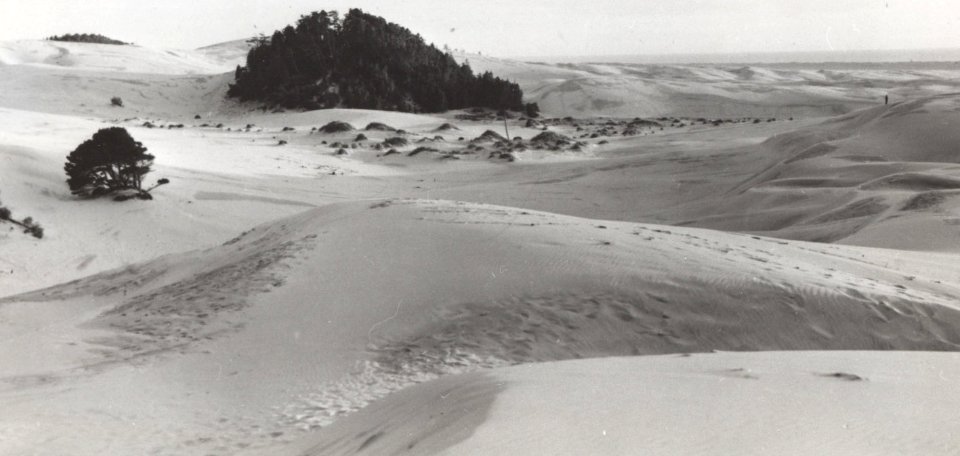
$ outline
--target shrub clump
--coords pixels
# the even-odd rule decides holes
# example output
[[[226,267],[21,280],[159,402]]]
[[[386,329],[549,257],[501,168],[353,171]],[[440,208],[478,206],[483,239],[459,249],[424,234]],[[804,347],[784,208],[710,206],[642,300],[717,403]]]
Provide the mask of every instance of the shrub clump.
[[[530,143],[533,148],[541,149],[545,148],[554,149],[567,145],[571,143],[571,138],[552,131],[546,131],[537,135],[531,139]]]
[[[437,149],[423,146],[422,147],[418,147],[409,153],[408,152],[408,156],[415,156],[421,153],[426,152],[435,152],[439,151]]]
[[[539,117],[540,113],[540,109],[538,104],[534,102],[524,104],[524,112],[526,116],[531,118],[535,118]]]
[[[491,142],[506,141],[507,139],[503,136],[498,133],[491,130],[487,130],[476,138],[470,141],[473,142]]]
[[[350,124],[345,122],[339,121],[332,121],[319,128],[320,133],[333,133],[354,131],[356,129]]]
[[[110,101],[112,106],[123,107],[123,103],[122,98],[114,96],[116,97],[112,97]]]
[[[401,137],[392,137],[384,140],[383,143],[385,146],[396,147],[403,147],[409,145],[409,141],[405,138]]]
[[[99,34],[92,34],[85,33],[81,34],[67,34],[56,36],[51,36],[46,39],[50,41],[76,42],[117,45],[128,45],[128,43],[113,39],[107,37]]]
[[[13,219],[11,210],[6,207],[0,201],[0,221],[4,221],[12,223],[19,226],[23,229],[25,234],[29,234],[39,239],[42,239],[44,232],[42,227],[29,216],[22,220]]]
[[[370,131],[396,131],[396,128],[390,126],[386,124],[378,122],[370,122],[363,130]]]
[[[444,123],[435,129],[434,131],[443,131],[454,130],[458,130],[460,129],[456,126],[450,123]]]
[[[532,138],[531,141],[536,142],[546,142],[551,143],[563,141],[569,142],[570,138],[552,131],[547,131],[539,134]]]
[[[125,190],[133,191],[137,198],[150,199],[148,191],[169,181],[162,179],[155,186],[145,190],[142,187],[143,177],[149,172],[154,158],[141,143],[134,140],[123,127],[111,127],[97,131],[91,139],[85,141],[69,154],[64,169],[68,177],[67,184],[74,195],[85,197],[96,197]]]

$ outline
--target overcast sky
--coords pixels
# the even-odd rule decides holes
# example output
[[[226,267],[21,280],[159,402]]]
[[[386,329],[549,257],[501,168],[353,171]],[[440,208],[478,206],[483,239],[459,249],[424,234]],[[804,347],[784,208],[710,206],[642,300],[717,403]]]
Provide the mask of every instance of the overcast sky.
[[[960,0],[476,0],[373,0],[335,1],[281,0],[0,0],[0,40],[36,39],[55,34],[88,32],[151,47],[193,48],[274,31],[296,21],[300,15],[319,9],[335,9],[344,14],[348,8],[357,7],[405,26],[436,45],[499,56],[554,56],[764,52],[887,49],[960,48]]]

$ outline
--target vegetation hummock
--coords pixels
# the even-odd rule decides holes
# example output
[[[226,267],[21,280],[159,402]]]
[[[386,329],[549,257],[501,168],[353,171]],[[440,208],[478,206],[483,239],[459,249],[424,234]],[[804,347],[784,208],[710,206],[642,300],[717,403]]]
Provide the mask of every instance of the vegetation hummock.
[[[47,40],[54,41],[91,43],[117,45],[127,45],[132,44],[117,40],[98,34],[90,34],[85,33],[81,34],[67,34],[56,36],[51,36],[47,38]]]
[[[11,210],[4,206],[2,202],[0,202],[0,221],[12,223],[22,228],[25,234],[29,234],[36,238],[41,239],[43,238],[44,231],[42,227],[30,217],[20,220],[13,218]]]
[[[437,112],[476,106],[496,109],[523,110],[522,91],[517,84],[495,77],[488,71],[476,77],[468,64],[458,64],[451,55],[425,43],[422,38],[403,27],[357,9],[351,9],[341,21],[337,12],[321,11],[302,16],[295,26],[288,26],[269,37],[260,37],[248,54],[245,67],[237,66],[236,82],[229,87],[228,96],[294,109],[316,109],[342,107],[410,112]]]

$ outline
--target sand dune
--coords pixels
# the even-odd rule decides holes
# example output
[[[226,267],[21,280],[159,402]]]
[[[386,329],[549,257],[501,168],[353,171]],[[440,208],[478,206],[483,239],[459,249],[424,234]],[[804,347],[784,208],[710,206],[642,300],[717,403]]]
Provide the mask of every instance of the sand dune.
[[[0,43],[0,66],[25,65],[51,69],[59,68],[77,70],[122,73],[176,74],[219,74],[232,71],[237,64],[243,63],[246,53],[239,50],[243,47],[242,42],[230,42],[208,47],[195,51],[147,48],[133,45],[113,45],[75,42],[22,40],[20,41]]]
[[[710,231],[590,220],[495,206],[424,200],[387,200],[331,205],[261,226],[216,249],[171,256],[4,300],[0,314],[12,322],[35,307],[52,309],[32,316],[34,332],[7,328],[3,337],[24,348],[3,356],[5,394],[32,394],[32,399],[6,411],[17,422],[26,414],[44,425],[10,437],[28,447],[40,436],[60,435],[42,446],[50,453],[94,454],[116,447],[183,454],[222,451],[227,443],[262,452],[408,385],[447,374],[520,363],[603,356],[726,350],[828,349],[899,349],[954,350],[960,343],[960,309],[956,308],[958,286],[949,270],[954,258],[780,241]],[[164,443],[127,431],[126,419],[103,417],[61,434],[57,417],[80,401],[109,404],[113,417],[135,416],[141,426],[168,430]],[[108,400],[121,383],[153,392],[138,400],[132,390],[123,405]],[[178,378],[176,389],[159,382],[165,378]],[[95,429],[102,438],[92,442],[83,436]],[[54,334],[61,344],[43,344]]]
[[[706,65],[665,65],[613,63],[525,63],[471,54],[460,54],[458,58],[469,63],[475,70],[490,71],[516,80],[525,92],[549,115],[582,117],[591,116],[631,117],[635,116],[742,117],[816,117],[842,114],[873,105],[887,94],[895,101],[957,91],[957,70],[953,64],[920,64],[904,68],[893,65],[887,68],[872,64],[830,64]]]
[[[758,148],[767,152],[771,164],[730,191],[716,209],[717,216],[693,222],[697,226],[750,231],[786,238],[929,250],[955,250],[955,241],[937,226],[952,224],[951,210],[957,189],[956,156],[953,146],[960,138],[948,127],[960,98],[951,95],[917,100],[857,112],[810,127],[772,137]],[[909,237],[901,236],[904,220],[920,221],[927,227]],[[868,229],[870,236],[857,235]]]
[[[583,141],[576,149],[515,151],[510,162],[489,157],[495,143],[470,140],[505,125],[451,114],[425,115],[342,109],[298,113],[255,110],[222,97],[248,42],[237,41],[186,51],[27,41],[0,44],[0,199],[20,217],[33,216],[47,229],[43,240],[0,229],[0,340],[17,349],[0,351],[0,454],[448,454],[531,453],[956,454],[952,354],[960,345],[960,285],[956,253],[956,121],[955,68],[932,65],[719,65],[535,64],[468,55],[472,67],[517,80],[549,116],[690,116],[625,134],[613,118],[548,121],[547,130]],[[68,193],[62,169],[66,154],[101,127],[121,125],[158,157],[148,180],[170,178],[151,201],[77,200]],[[315,132],[337,119],[360,129],[374,121],[407,131]],[[504,135],[528,141],[544,130],[513,119]],[[373,145],[401,134],[408,144],[390,156]],[[709,122],[707,117],[763,118],[763,122]],[[123,97],[124,108],[109,105],[112,96]],[[483,152],[465,152],[467,144],[481,144]],[[887,91],[895,103],[877,105]]]
[[[960,402],[950,380],[957,372],[956,353],[859,352],[799,353],[764,352],[694,355],[689,357],[663,356],[571,361],[521,366],[447,378],[405,390],[339,422],[281,454],[302,455],[381,454],[591,454],[623,455],[640,454],[847,455],[953,454],[960,450],[955,435],[955,410]]]
[[[191,119],[198,114],[205,116],[231,109],[235,104],[224,99],[235,66],[245,61],[245,49],[250,45],[243,41],[229,42],[194,50],[155,49],[129,45],[122,46],[101,44],[24,40],[0,43],[0,107],[48,113],[109,118],[150,117],[171,120]],[[125,104],[122,109],[110,105],[111,97],[120,97]]]

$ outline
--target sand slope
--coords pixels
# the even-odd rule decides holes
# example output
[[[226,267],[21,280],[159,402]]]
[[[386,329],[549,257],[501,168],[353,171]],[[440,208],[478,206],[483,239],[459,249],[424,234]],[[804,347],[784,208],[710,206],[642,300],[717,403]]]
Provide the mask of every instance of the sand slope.
[[[5,299],[0,305],[0,319],[18,324],[3,326],[1,337],[23,348],[0,358],[5,397],[22,397],[0,417],[10,425],[10,449],[38,447],[45,453],[100,454],[105,451],[154,451],[164,454],[226,453],[247,447],[255,453],[296,439],[301,434],[400,388],[441,375],[517,363],[617,355],[726,350],[824,349],[907,349],[954,350],[960,343],[960,325],[953,257],[788,242],[708,231],[591,220],[493,206],[425,200],[352,202],[324,207],[261,226],[216,249],[171,256],[40,291]],[[110,413],[79,422],[66,418],[79,406]],[[130,431],[130,422],[166,432],[163,440]],[[18,427],[26,418],[36,425]]]
[[[958,374],[956,353],[860,352],[764,352],[601,359],[528,365],[448,378],[407,389],[337,423],[290,448],[287,454],[320,455],[360,454],[475,455],[495,454],[588,454],[627,455],[638,454],[847,455],[956,454],[958,450],[956,409],[960,401],[951,380]]]
[[[232,71],[236,64],[244,62],[246,53],[242,51],[245,42],[230,42],[206,47],[196,51],[151,48],[132,45],[116,45],[40,40],[23,40],[19,41],[0,43],[0,66],[25,65],[51,69],[67,69],[102,72],[164,74],[178,75],[189,74],[218,74]]]
[[[955,169],[959,159],[953,147],[960,139],[951,125],[956,124],[955,111],[960,104],[960,97],[949,95],[877,107],[830,120],[821,124],[772,137],[759,147],[767,153],[767,167],[729,190],[715,209],[717,216],[692,222],[699,226],[757,232],[789,238],[924,250],[955,250],[954,217],[955,197],[960,187],[960,177]],[[901,236],[905,231],[911,232],[913,236]]]
[[[703,64],[697,65],[659,64],[522,62],[472,54],[461,54],[456,57],[478,71],[490,71],[519,83],[526,96],[539,104],[544,113],[555,116],[601,116],[622,117],[667,115],[696,117],[815,117],[841,114],[872,105],[888,94],[894,101],[957,91],[957,68],[951,63],[902,65],[864,64],[763,64],[759,65]]]
[[[153,49],[139,46],[24,40],[0,43],[0,107],[40,112],[109,118],[147,117],[186,120],[198,114],[205,116],[232,109],[235,103],[224,100],[228,83],[232,82],[235,65],[245,62],[245,51],[250,45],[243,41],[224,43],[194,50]],[[124,108],[110,106],[111,97],[120,97],[124,103]]]

